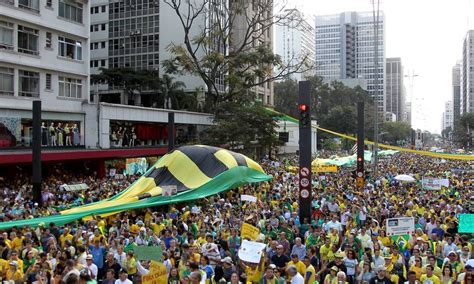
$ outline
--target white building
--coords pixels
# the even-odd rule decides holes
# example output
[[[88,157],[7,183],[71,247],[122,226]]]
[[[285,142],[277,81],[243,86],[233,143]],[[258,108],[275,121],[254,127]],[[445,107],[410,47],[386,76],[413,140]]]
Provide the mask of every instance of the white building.
[[[461,110],[459,114],[470,113],[474,112],[474,30],[469,30],[464,39],[463,45],[463,49],[461,73],[461,93],[460,106]]]
[[[448,129],[449,127],[452,131],[454,123],[453,103],[452,101],[448,101],[446,102],[445,103],[445,107],[442,118],[442,130]]]
[[[283,146],[279,147],[279,154],[292,154],[296,153],[299,149],[299,124],[294,122],[286,121],[278,121],[277,123],[278,125],[277,132],[282,133],[288,133],[282,136],[288,136],[288,141],[284,141]],[[311,154],[316,156],[317,152],[317,122],[313,120],[312,122],[311,135]]]
[[[32,100],[42,100],[42,118],[45,125],[43,129],[46,136],[42,143],[52,144],[51,132],[58,137],[62,133],[65,144],[66,130],[74,132],[73,143],[84,145],[85,119],[81,104],[88,103],[89,97],[89,1],[82,0],[2,0],[0,5],[0,147],[29,146],[31,142],[32,111]],[[58,138],[54,143],[60,143]]]
[[[277,19],[280,16],[282,20],[275,26],[274,47],[275,53],[281,56],[282,60],[285,65],[294,65],[299,63],[305,59],[309,66],[314,66],[315,54],[315,47],[314,26],[307,21],[302,13],[296,9],[285,10],[282,15],[276,15]],[[306,76],[314,75],[314,70],[309,70],[303,73],[292,74],[290,78],[299,81]]]
[[[341,14],[331,15],[317,16],[315,20],[316,50],[316,74],[326,79],[333,80],[352,78],[362,78],[367,80],[367,88],[370,95],[374,96],[377,90],[379,111],[385,112],[386,108],[385,99],[385,23],[384,13],[380,13],[379,20],[378,49],[378,71],[374,70],[374,22],[372,12],[346,12]],[[376,74],[378,74],[378,85],[375,84]]]

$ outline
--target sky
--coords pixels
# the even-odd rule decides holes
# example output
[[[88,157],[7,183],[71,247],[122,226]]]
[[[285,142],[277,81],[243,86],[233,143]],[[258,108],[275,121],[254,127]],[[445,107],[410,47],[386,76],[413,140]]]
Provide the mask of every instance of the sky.
[[[413,102],[412,113],[412,126],[418,129],[427,130],[433,133],[441,133],[442,116],[445,101],[452,100],[452,68],[462,56],[462,43],[467,31],[474,28],[474,0],[380,0],[380,10],[384,12],[386,23],[386,57],[400,57],[403,65],[405,74],[418,74],[413,81],[412,93],[408,78],[404,82],[407,100]],[[295,7],[300,9],[308,16],[332,14],[348,11],[372,11],[371,0],[288,0],[287,7]]]

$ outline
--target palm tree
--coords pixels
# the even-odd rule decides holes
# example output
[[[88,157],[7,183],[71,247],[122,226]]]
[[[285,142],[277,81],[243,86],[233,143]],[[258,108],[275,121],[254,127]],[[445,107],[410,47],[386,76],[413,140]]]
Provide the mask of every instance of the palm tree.
[[[177,97],[179,93],[184,93],[185,84],[181,81],[174,81],[175,78],[166,74],[160,79],[161,83],[159,89],[162,94],[163,94],[164,98],[164,109],[180,109],[179,101]]]

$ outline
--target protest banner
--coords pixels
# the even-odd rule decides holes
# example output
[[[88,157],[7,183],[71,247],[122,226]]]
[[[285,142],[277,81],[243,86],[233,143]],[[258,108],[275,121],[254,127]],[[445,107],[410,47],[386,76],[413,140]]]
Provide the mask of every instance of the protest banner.
[[[387,236],[407,235],[411,235],[415,230],[415,225],[414,218],[412,217],[398,217],[396,218],[390,218],[386,220],[386,232]]]
[[[458,233],[474,233],[474,214],[460,214],[459,223]]]
[[[138,260],[145,260],[162,261],[162,248],[159,246],[135,246],[131,249],[133,249],[135,255]]]
[[[447,179],[443,179],[427,177],[423,177],[422,180],[422,188],[428,190],[440,190],[442,186],[443,187],[449,187],[449,180]]]
[[[167,284],[168,282],[168,275],[167,273],[166,266],[162,263],[155,261],[151,261],[151,263],[149,271],[146,275],[142,275],[142,284]]]
[[[240,248],[238,252],[238,255],[240,259],[246,262],[255,263],[259,263],[263,254],[263,250],[266,248],[266,244],[252,241],[243,240]]]
[[[313,172],[337,172],[338,170],[338,169],[337,165],[316,165],[318,166],[313,166],[312,169]]]
[[[256,240],[258,237],[260,233],[260,230],[256,227],[250,224],[244,222],[242,225],[241,230],[241,238],[244,239]]]
[[[256,203],[257,201],[257,197],[250,195],[241,195],[241,201],[250,201],[248,202]]]

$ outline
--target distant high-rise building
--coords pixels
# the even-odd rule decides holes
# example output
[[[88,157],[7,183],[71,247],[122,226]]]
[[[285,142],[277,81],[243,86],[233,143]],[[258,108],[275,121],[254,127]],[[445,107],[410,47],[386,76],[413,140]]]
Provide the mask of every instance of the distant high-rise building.
[[[411,125],[411,115],[412,103],[410,102],[406,102],[405,104],[404,117],[404,121]]]
[[[285,10],[281,15],[276,15],[282,19],[276,26],[274,39],[275,53],[281,56],[283,62],[286,66],[298,64],[301,60],[305,59],[311,66],[314,65],[315,55],[315,44],[314,27],[305,19],[303,14],[298,9],[293,9],[289,10]],[[306,76],[314,75],[314,70],[308,70],[308,72],[292,74],[291,78],[299,81]]]
[[[445,130],[449,128],[452,130],[453,128],[453,103],[452,101],[448,101],[446,102],[445,103],[445,107],[442,118],[442,130]]]
[[[379,111],[386,111],[385,88],[386,83],[385,76],[385,21],[383,13],[380,13],[378,27],[379,25],[378,44],[378,71],[374,67],[374,53],[375,49],[374,30],[374,21],[372,12],[347,12],[334,15],[317,16],[315,21],[316,25],[315,31],[316,37],[316,74],[326,79],[333,80],[352,78],[362,78],[367,80],[367,88],[370,95],[375,96],[376,91],[378,95],[377,99]],[[378,88],[376,89],[376,74],[378,79]]]
[[[474,30],[467,31],[467,33],[463,43],[463,54],[461,72],[460,80],[461,82],[460,90],[461,94],[460,99],[460,114],[469,113],[474,112]]]
[[[462,68],[461,62],[457,62],[455,66],[453,67],[452,72],[452,91],[453,113],[453,121],[455,125],[459,120],[461,111],[460,100],[461,102],[461,66]]]
[[[403,81],[404,76],[403,71],[403,67],[401,62],[401,58],[387,58],[386,61],[386,113],[392,113],[396,115],[396,121],[404,121],[405,95]]]

